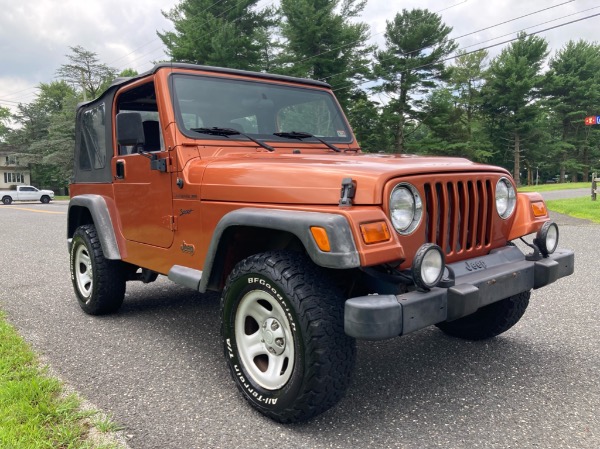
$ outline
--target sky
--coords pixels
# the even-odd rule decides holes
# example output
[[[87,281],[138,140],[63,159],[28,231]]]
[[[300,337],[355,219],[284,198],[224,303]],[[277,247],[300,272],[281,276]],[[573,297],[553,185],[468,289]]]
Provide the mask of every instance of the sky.
[[[180,0],[0,0],[0,106],[14,108],[19,102],[26,103],[34,100],[40,82],[49,83],[55,79],[57,69],[67,61],[65,55],[70,53],[70,47],[79,45],[97,54],[101,62],[118,69],[132,68],[141,73],[152,68],[152,61],[166,59],[163,44],[155,32],[172,30],[172,23],[160,12],[172,9]],[[404,9],[425,8],[440,14],[445,24],[453,28],[451,37],[457,38],[460,49],[473,50],[514,38],[517,32],[524,29],[530,33],[588,16],[600,13],[600,0],[369,0],[359,20],[370,25],[372,42],[383,47],[386,22]],[[562,47],[570,40],[599,41],[600,19],[600,15],[538,34],[548,40],[551,54]],[[279,0],[261,0],[259,6],[276,5]],[[488,49],[492,57],[508,44]],[[517,20],[511,20],[529,14]]]

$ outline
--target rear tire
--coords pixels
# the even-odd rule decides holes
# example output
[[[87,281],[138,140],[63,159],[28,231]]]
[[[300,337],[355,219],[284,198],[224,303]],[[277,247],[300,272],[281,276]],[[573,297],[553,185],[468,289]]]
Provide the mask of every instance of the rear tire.
[[[438,323],[437,327],[445,333],[455,337],[471,340],[481,340],[494,337],[508,330],[518,322],[525,312],[528,306],[531,292],[526,291],[481,308],[474,313],[454,321]]]
[[[12,202],[12,198],[10,196],[6,196],[2,198],[2,203],[5,205],[10,205]]]
[[[94,225],[79,226],[75,232],[72,241],[70,259],[70,266],[72,283],[80,306],[85,312],[91,315],[101,315],[116,312],[122,304],[124,299],[126,284],[125,270],[122,269],[122,261],[108,260],[104,257],[101,245]]]
[[[222,332],[225,356],[237,387],[252,406],[265,415],[277,421],[287,423],[303,421],[315,416],[330,408],[340,400],[349,385],[355,358],[355,340],[344,334],[343,325],[344,299],[320,270],[305,256],[297,253],[273,251],[252,256],[239,263],[229,276],[222,297]]]

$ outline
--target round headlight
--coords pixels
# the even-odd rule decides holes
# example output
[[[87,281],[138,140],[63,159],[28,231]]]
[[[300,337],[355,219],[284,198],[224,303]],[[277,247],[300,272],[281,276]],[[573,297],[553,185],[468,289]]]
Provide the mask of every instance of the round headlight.
[[[391,193],[389,207],[391,220],[394,227],[400,234],[407,235],[414,231],[421,221],[423,207],[420,195],[415,187],[406,183],[401,183],[396,186]]]
[[[543,256],[546,257],[551,254],[555,251],[558,245],[559,235],[558,227],[556,223],[550,222],[546,222],[538,232],[536,238],[535,242],[541,251]]]
[[[437,285],[441,279],[443,275],[445,267],[445,260],[443,252],[439,246],[431,243],[428,243],[421,246],[417,252],[413,261],[412,268],[413,279],[417,287],[428,290]]]
[[[501,218],[506,219],[512,215],[516,205],[516,192],[511,182],[507,178],[503,177],[499,179],[496,185],[495,198],[497,211]]]

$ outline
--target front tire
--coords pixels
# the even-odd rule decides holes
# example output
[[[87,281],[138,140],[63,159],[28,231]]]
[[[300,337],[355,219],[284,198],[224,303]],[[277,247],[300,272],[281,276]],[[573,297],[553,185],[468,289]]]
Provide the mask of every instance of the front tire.
[[[438,323],[437,327],[445,333],[455,337],[471,340],[481,340],[494,337],[506,331],[512,327],[518,322],[525,312],[528,306],[530,297],[530,291],[527,291],[504,299],[481,308],[474,313],[454,321]]]
[[[101,315],[116,312],[122,304],[124,299],[126,283],[126,278],[120,261],[110,260],[104,257],[101,245],[94,225],[79,226],[75,232],[72,241],[70,257],[70,266],[72,283],[80,306],[85,312],[91,315]]]
[[[246,400],[262,413],[277,421],[286,423],[304,421],[321,413],[335,405],[344,394],[349,384],[355,357],[355,341],[343,332],[343,313],[344,299],[319,269],[304,255],[288,252],[268,252],[250,257],[239,263],[229,276],[222,297],[222,334],[226,358],[233,378]]]
[[[44,204],[48,204],[50,201],[50,197],[45,195],[41,197],[40,201]]]

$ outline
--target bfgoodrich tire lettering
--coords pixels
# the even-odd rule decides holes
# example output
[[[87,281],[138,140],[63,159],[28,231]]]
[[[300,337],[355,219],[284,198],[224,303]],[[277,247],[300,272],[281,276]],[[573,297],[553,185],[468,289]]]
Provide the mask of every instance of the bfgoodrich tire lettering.
[[[104,257],[101,245],[94,225],[85,225],[78,228],[74,234],[71,247],[70,260],[71,277],[73,285],[80,307],[87,313],[93,315],[107,314],[117,311],[122,304],[125,293],[126,278],[120,261],[109,260]]]
[[[332,407],[343,395],[349,383],[355,357],[355,341],[343,333],[343,298],[318,268],[304,255],[287,252],[269,252],[250,257],[239,263],[228,278],[222,298],[222,332],[225,354],[233,379],[247,400],[262,413],[279,422],[294,422],[306,420]]]
[[[481,308],[473,314],[454,321],[440,323],[436,326],[447,334],[456,337],[472,340],[481,340],[494,337],[508,330],[518,322],[525,312],[528,306],[530,297],[530,291],[526,291]]]

